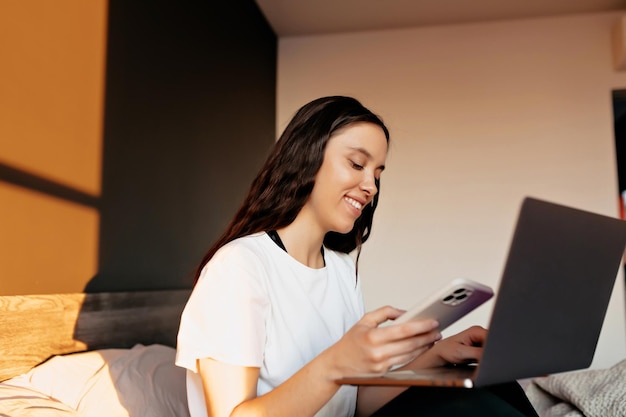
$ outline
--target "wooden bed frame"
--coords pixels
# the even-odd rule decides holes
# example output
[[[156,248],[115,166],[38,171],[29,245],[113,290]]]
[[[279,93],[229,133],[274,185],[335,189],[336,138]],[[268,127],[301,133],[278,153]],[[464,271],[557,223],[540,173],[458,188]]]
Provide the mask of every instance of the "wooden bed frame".
[[[175,347],[180,315],[191,290],[163,290],[113,293],[35,295],[17,296],[0,296],[0,382],[28,371],[33,367],[55,355],[105,348],[129,348],[138,343],[146,345],[157,343]]]

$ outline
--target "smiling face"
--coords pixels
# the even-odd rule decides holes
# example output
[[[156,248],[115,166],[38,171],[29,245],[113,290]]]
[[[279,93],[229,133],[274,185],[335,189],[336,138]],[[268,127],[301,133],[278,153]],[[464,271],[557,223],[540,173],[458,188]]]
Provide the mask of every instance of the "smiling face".
[[[361,215],[363,208],[371,202],[378,190],[376,184],[384,168],[388,145],[385,134],[379,125],[365,122],[358,122],[347,126],[335,132],[327,143],[322,164],[317,174],[312,192],[301,213],[311,218],[320,229],[321,233],[332,231],[340,233],[347,233],[351,231],[357,218]]]

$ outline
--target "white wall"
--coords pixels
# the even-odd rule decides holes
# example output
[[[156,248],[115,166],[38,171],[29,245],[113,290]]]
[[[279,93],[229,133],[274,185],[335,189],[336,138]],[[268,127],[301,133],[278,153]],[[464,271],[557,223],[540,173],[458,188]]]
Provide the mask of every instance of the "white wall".
[[[277,122],[280,132],[298,107],[315,97],[338,94],[355,96],[385,120],[391,130],[392,144],[382,182],[382,196],[370,241],[364,246],[360,268],[367,309],[386,304],[407,308],[454,277],[466,277],[497,287],[522,196],[529,195],[613,216],[617,215],[617,183],[611,100],[611,90],[626,88],[626,72],[613,71],[610,30],[622,14],[611,13],[543,19],[279,39]],[[593,368],[609,366],[626,356],[626,333],[623,278],[620,273],[594,361]],[[460,330],[473,323],[487,325],[492,301],[444,333]]]

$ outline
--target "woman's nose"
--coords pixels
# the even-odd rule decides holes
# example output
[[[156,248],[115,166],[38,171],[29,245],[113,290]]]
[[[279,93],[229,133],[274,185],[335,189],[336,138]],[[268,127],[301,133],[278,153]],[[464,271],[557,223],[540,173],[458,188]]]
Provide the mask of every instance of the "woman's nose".
[[[378,190],[375,177],[373,176],[368,175],[364,179],[361,184],[361,189],[368,194],[368,196],[372,197],[376,194]]]

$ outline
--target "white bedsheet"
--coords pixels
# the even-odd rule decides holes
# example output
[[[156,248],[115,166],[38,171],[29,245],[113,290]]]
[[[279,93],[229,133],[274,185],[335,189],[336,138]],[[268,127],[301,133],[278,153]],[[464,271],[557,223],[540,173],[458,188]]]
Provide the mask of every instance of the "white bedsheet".
[[[130,349],[107,349],[54,357],[25,374],[0,383],[0,417],[67,417],[71,416],[90,417],[188,417],[184,370],[174,365],[175,349],[160,345],[142,346],[138,345]]]

